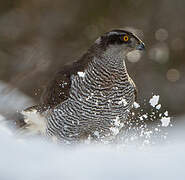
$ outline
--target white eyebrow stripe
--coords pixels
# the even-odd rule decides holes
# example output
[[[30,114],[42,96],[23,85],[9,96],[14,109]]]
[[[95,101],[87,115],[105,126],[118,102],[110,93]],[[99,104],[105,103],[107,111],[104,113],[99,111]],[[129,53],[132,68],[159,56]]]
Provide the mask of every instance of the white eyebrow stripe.
[[[112,31],[107,34],[111,35],[115,35],[113,34],[119,35],[120,33],[113,31]]]

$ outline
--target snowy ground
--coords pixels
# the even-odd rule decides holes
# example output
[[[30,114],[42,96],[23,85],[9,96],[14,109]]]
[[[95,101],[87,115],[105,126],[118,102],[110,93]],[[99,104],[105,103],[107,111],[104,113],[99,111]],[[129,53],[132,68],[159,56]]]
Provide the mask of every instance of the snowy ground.
[[[32,99],[28,97],[21,92],[17,89],[1,81],[0,82],[0,114],[9,114],[11,112],[15,112],[23,109],[29,105],[33,104],[33,103]]]
[[[1,144],[0,149],[0,180],[83,180],[93,180],[97,179],[104,180],[114,179],[119,180],[154,180],[172,180],[176,179],[181,180],[185,180],[185,173],[184,169],[185,165],[185,133],[184,129],[185,125],[185,117],[178,118],[182,123],[169,130],[168,137],[162,144],[149,145],[143,146],[143,142],[141,146],[130,144],[124,144],[123,142],[113,145],[82,145],[66,147],[59,145],[57,145],[39,138],[30,139],[15,137],[14,131],[8,127],[4,117],[0,114],[0,140]],[[4,100],[0,101],[0,107],[4,107],[3,112],[7,110],[7,106],[4,106],[3,103],[14,109],[21,108],[31,103],[31,100],[16,90],[13,94],[9,94],[6,98],[9,98],[10,102],[5,99],[5,96],[0,95]],[[154,109],[160,109],[158,96],[153,96],[149,102]],[[169,119],[165,111],[165,116],[160,116],[160,122],[165,126],[169,124]],[[144,113],[139,117],[139,121],[152,116]],[[135,104],[135,108],[139,108],[139,104]],[[152,142],[152,137],[150,137],[149,141]]]
[[[1,126],[0,132],[0,139],[1,145],[0,152],[0,179],[3,180],[55,180],[92,180],[96,179],[105,180],[113,179],[120,180],[126,179],[133,180],[149,180],[172,180],[176,179],[181,180],[185,180],[185,173],[184,169],[185,165],[185,158],[184,154],[185,150],[185,142],[177,142],[158,146],[137,148],[134,146],[129,146],[125,147],[121,145],[87,145],[71,147],[64,147],[37,139],[21,140],[15,139],[9,131]]]

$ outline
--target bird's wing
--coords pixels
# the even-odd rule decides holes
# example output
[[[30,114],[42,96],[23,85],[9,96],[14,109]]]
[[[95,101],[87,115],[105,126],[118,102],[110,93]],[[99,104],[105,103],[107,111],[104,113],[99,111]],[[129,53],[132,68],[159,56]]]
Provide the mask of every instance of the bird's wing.
[[[69,67],[65,67],[66,69],[67,70],[63,70],[57,73],[56,74],[54,77],[48,84],[44,90],[42,95],[41,98],[41,104],[43,104],[47,109],[47,107],[51,108],[58,105],[59,104],[67,99],[69,95],[69,91],[71,87],[71,73]]]
[[[91,61],[93,57],[91,52],[88,50],[82,57],[82,58],[70,65],[66,65],[62,67],[62,68],[54,77],[48,84],[43,92],[42,96],[41,97],[41,104],[43,104],[46,109],[48,108],[52,108],[63,102],[68,99],[70,91],[71,85],[71,76],[73,75],[77,75],[78,72],[81,71],[83,72],[87,67],[89,62]]]
[[[47,113],[47,110],[56,106],[64,101],[68,98],[70,89],[71,87],[71,75],[75,73],[74,69],[74,65],[70,66],[64,66],[61,71],[60,71],[53,77],[44,90],[39,104],[28,108],[20,112],[20,116],[16,122],[17,126],[22,129],[19,130],[19,134],[22,134],[29,131],[29,134],[38,134],[36,133],[42,134],[45,132],[46,126],[45,113]]]
[[[74,75],[78,75],[76,74],[80,71],[84,71],[86,68],[88,64],[88,62],[93,58],[87,53],[78,61],[74,62],[72,65],[67,65],[62,68],[54,77],[48,84],[43,93],[41,97],[41,103],[46,109],[48,108],[52,108],[63,102],[68,99],[70,91],[71,85],[71,76]]]

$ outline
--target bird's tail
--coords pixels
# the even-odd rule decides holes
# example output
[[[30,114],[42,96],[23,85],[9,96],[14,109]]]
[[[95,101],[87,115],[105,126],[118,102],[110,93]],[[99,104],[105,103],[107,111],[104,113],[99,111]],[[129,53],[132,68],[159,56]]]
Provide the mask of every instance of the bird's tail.
[[[39,134],[45,134],[46,128],[46,120],[43,114],[38,111],[36,106],[35,106],[28,108],[20,112],[19,117],[16,121],[16,126],[17,124],[19,131],[18,129],[18,134],[34,135]]]

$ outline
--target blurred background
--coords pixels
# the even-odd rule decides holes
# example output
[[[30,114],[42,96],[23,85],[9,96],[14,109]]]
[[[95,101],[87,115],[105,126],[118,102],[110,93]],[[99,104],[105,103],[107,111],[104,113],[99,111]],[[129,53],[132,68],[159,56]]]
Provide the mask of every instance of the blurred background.
[[[180,0],[176,1],[172,0],[161,0],[157,1],[147,0],[87,0],[19,0],[8,0],[4,1],[0,0],[0,113],[10,113],[9,106],[15,111],[24,107],[28,104],[38,102],[43,89],[50,77],[66,63],[72,62],[79,58],[96,39],[100,35],[105,32],[115,28],[123,28],[130,29],[138,34],[138,36],[146,43],[146,52],[141,55],[137,54],[128,56],[127,66],[129,73],[135,82],[139,91],[138,98],[138,102],[142,103],[154,94],[160,95],[160,102],[163,108],[169,111],[169,116],[179,116],[185,113],[185,26],[185,0]]]

